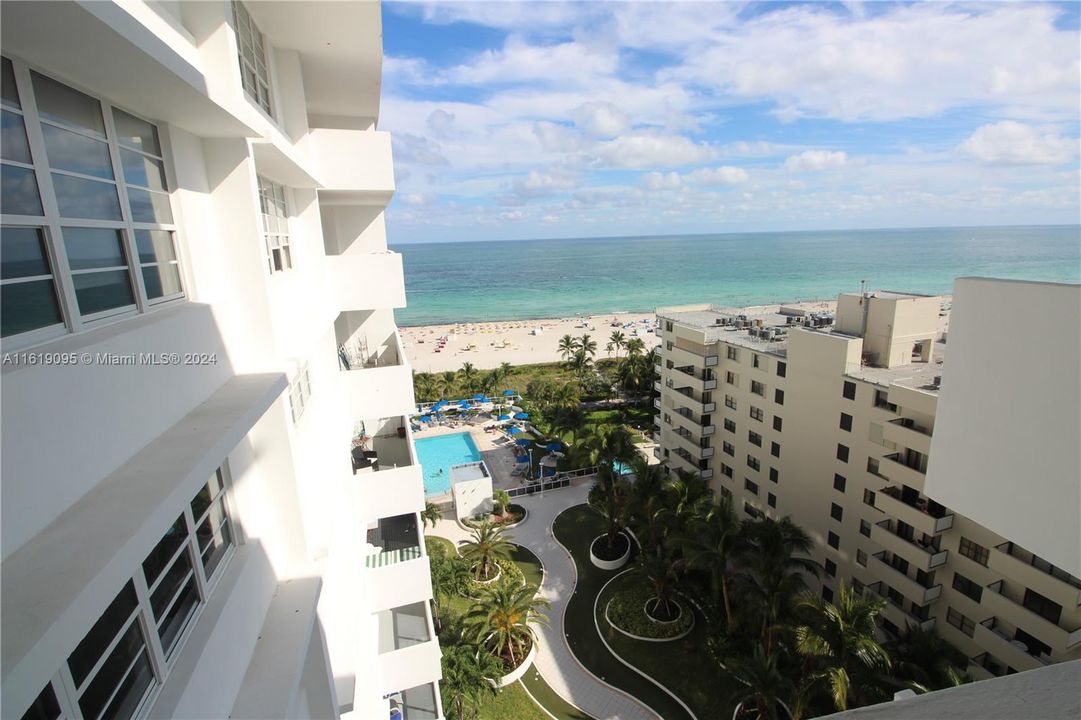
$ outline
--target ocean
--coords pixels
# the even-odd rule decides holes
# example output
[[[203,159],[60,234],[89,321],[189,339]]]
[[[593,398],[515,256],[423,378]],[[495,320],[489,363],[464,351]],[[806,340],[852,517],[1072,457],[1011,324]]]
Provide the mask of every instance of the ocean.
[[[833,299],[841,291],[858,291],[863,279],[869,288],[933,294],[950,293],[956,277],[973,275],[1060,282],[1081,283],[1081,226],[943,228],[690,235],[408,244],[391,247],[403,255],[408,307],[394,311],[399,325],[409,326],[455,322],[523,319],[651,310],[658,306],[695,303],[740,306],[809,299]]]

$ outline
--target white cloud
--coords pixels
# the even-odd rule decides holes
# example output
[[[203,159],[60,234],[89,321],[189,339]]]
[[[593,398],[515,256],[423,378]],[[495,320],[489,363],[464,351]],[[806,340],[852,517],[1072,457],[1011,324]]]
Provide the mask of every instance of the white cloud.
[[[575,42],[547,45],[526,43],[521,37],[510,36],[501,49],[482,52],[465,63],[450,69],[446,74],[448,82],[466,85],[489,84],[498,85],[528,82],[541,82],[564,86],[582,83],[597,75],[611,75],[618,67],[618,54],[602,47]]]
[[[797,155],[788,156],[784,165],[785,169],[796,172],[813,171],[842,167],[847,164],[848,158],[847,153],[843,151],[813,150],[807,150]]]
[[[663,167],[676,167],[709,160],[715,153],[709,145],[696,143],[687,137],[647,132],[637,132],[621,136],[599,145],[594,154],[604,166],[628,168]]]
[[[714,168],[704,168],[696,170],[689,174],[689,179],[695,182],[703,184],[736,184],[743,183],[749,180],[749,175],[746,170],[738,167],[726,166],[722,166]]]
[[[604,102],[588,102],[574,109],[569,113],[577,126],[590,135],[600,138],[609,138],[619,135],[629,128],[630,121],[626,114],[612,103]]]
[[[512,221],[516,221],[525,219],[529,216],[525,211],[519,210],[513,211],[501,212],[497,217],[501,220]]]
[[[650,190],[657,191],[682,188],[683,181],[680,175],[673,171],[666,174],[658,172],[651,172],[647,173],[642,177],[642,181],[646,188]]]
[[[435,204],[437,197],[435,193],[408,193],[401,196],[401,202],[407,205],[414,206],[426,206]]]
[[[1078,139],[1063,138],[1053,133],[1041,133],[1032,126],[1013,121],[1003,121],[981,126],[959,145],[961,151],[982,162],[996,164],[1061,164],[1077,158],[1079,148]]]

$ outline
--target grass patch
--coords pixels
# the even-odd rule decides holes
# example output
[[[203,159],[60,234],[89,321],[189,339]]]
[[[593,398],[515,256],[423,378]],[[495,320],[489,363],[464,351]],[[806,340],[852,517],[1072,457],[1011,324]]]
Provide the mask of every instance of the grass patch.
[[[521,546],[514,546],[516,548],[512,554],[512,559],[522,574],[526,583],[540,587],[543,577],[543,567],[537,556],[528,549]]]
[[[695,620],[689,601],[678,602],[683,612],[678,621],[669,623],[658,623],[650,620],[645,613],[645,604],[654,598],[654,592],[647,580],[633,573],[627,573],[611,584],[601,596],[599,604],[600,612],[603,618],[607,606],[607,615],[613,625],[625,631],[643,637],[659,639],[672,638],[686,631]]]
[[[573,653],[584,666],[596,675],[614,686],[623,690],[649,706],[666,720],[691,720],[683,707],[667,694],[621,663],[608,652],[598,637],[594,616],[594,601],[601,588],[615,573],[594,567],[589,559],[589,546],[593,538],[605,531],[604,521],[585,505],[579,505],[565,511],[557,517],[553,529],[556,538],[570,550],[578,570],[578,587],[568,604],[564,619],[567,640]],[[704,656],[700,652],[686,657],[684,665],[700,663]],[[717,717],[715,706],[707,706],[699,717]],[[624,636],[611,628],[602,625],[606,631],[606,639],[616,647],[609,635]],[[656,656],[668,655],[667,649],[652,647],[648,650]],[[648,643],[626,640],[641,646]],[[642,667],[644,671],[654,675],[653,670]],[[670,645],[682,645],[681,640]],[[660,682],[669,683],[657,676]]]
[[[528,670],[520,682],[529,692],[538,703],[559,720],[593,720],[590,716],[569,703],[560,696],[550,687],[534,666]],[[511,720],[510,717],[503,720]]]
[[[440,537],[426,535],[424,538],[427,555],[431,557],[442,557],[453,556],[457,554],[456,549],[451,541]]]
[[[531,720],[551,720],[548,716],[537,706],[525,691],[520,683],[516,682],[498,690],[496,696],[487,698],[479,710],[479,720],[506,720],[510,719]]]

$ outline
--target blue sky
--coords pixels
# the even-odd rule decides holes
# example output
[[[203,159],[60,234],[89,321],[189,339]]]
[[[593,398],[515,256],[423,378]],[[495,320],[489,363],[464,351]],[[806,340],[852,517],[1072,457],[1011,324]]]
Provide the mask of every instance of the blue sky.
[[[386,214],[391,243],[472,240],[911,226],[1078,223],[1081,218],[1081,40],[1077,3],[754,3],[488,2],[383,4],[384,58],[380,129],[393,133],[397,193]]]

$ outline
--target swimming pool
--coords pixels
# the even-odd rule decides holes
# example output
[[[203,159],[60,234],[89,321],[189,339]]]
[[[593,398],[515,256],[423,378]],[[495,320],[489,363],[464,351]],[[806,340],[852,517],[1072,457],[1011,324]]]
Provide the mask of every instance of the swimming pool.
[[[451,492],[449,470],[451,466],[464,463],[479,461],[482,457],[469,432],[464,432],[414,440],[418,459],[422,467],[423,481],[426,497],[445,495]]]

